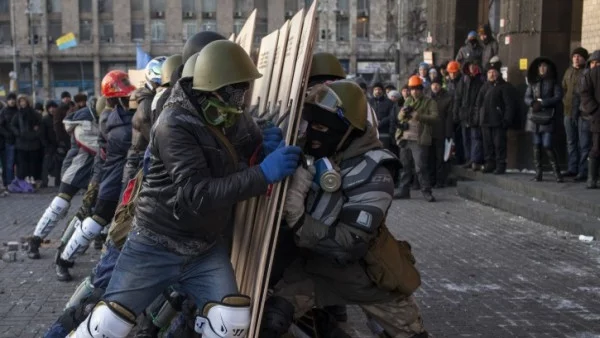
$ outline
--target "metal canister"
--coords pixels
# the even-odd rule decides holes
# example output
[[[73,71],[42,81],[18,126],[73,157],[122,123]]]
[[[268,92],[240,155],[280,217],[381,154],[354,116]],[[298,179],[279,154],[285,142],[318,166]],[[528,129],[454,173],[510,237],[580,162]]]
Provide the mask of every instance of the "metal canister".
[[[314,164],[316,171],[315,178],[315,182],[320,186],[323,191],[328,192],[333,192],[337,191],[341,187],[342,181],[341,175],[335,168],[331,162],[328,158],[324,157],[317,160]]]

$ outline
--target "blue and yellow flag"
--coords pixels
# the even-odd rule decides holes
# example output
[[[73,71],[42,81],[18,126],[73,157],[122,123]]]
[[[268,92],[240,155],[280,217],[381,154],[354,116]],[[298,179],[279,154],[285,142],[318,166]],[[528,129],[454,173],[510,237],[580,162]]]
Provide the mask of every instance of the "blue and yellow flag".
[[[57,44],[59,50],[64,50],[73,47],[77,46],[77,41],[75,37],[74,33],[70,32],[60,37],[56,40],[56,46]]]

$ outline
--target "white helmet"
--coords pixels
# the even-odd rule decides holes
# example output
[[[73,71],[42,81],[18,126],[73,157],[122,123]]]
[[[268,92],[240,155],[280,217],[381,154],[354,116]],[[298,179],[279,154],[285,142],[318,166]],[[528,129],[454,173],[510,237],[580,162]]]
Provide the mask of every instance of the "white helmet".
[[[145,75],[146,81],[151,82],[157,85],[161,85],[161,71],[162,65],[167,58],[164,56],[156,57],[149,62],[148,63],[145,68]]]

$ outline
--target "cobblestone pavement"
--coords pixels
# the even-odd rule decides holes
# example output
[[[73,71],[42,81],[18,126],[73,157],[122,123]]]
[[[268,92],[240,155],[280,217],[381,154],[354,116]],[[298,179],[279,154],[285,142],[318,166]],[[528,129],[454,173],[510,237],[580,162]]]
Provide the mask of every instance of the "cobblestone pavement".
[[[576,235],[566,233],[457,197],[454,188],[436,192],[439,202],[431,204],[425,203],[418,193],[413,200],[394,202],[388,218],[389,227],[394,234],[411,242],[422,274],[423,286],[415,296],[421,306],[425,323],[429,331],[436,337],[570,337],[583,338],[600,337],[600,244],[579,242]],[[54,277],[52,258],[65,221],[49,236],[50,242],[43,245],[41,260],[33,261],[23,257],[23,261],[10,263],[0,262],[0,337],[40,337],[51,322],[57,318],[69,296],[79,281],[87,275],[99,254],[91,248],[72,270],[76,281],[68,283],[57,282]],[[13,195],[0,199],[0,241],[4,242],[30,235],[35,224],[54,194],[50,190],[36,195]],[[370,337],[360,310],[351,306],[347,330],[353,337]],[[70,211],[72,215],[80,204],[81,196],[76,196]]]

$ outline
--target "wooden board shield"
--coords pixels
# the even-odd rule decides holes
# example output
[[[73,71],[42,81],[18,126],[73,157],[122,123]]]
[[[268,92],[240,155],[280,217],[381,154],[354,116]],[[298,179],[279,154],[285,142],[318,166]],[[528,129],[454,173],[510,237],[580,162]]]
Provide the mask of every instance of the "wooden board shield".
[[[258,112],[264,112],[267,105],[272,74],[275,63],[275,55],[277,48],[279,33],[279,29],[262,38],[257,60],[257,65],[258,71],[264,76],[254,81],[254,83],[250,106],[254,106],[258,104]]]
[[[236,41],[236,37],[235,33],[232,33],[228,39],[230,41],[234,42]]]
[[[129,79],[133,86],[134,85],[136,88],[140,88],[144,86],[145,82],[145,77],[144,70],[135,70],[129,69],[128,72]]]
[[[288,20],[282,26],[279,30],[279,34],[275,56],[274,64],[273,69],[269,91],[268,100],[267,104],[269,113],[274,111],[277,107],[277,102],[279,86],[283,67],[285,54],[284,52],[286,49],[288,37],[290,29],[290,21]],[[258,111],[261,113],[264,111]]]
[[[248,55],[252,55],[252,46],[254,38],[255,27],[256,21],[257,11],[258,10],[254,9],[247,19],[245,23],[235,39],[235,42],[243,48],[248,54]]]

